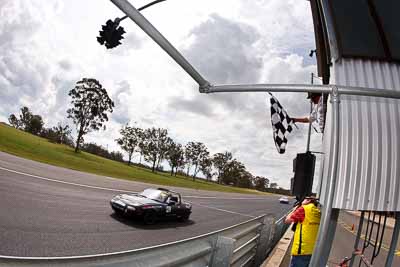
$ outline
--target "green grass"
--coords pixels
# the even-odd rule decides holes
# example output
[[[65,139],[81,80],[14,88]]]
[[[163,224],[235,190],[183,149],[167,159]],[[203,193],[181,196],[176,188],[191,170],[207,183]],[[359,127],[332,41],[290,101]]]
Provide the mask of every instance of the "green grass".
[[[67,146],[52,143],[47,140],[8,126],[0,122],[0,151],[15,155],[21,157],[53,165],[80,171],[106,176],[129,180],[161,185],[173,186],[205,190],[240,193],[263,194],[267,194],[254,190],[220,185],[202,180],[192,181],[192,178],[180,176],[173,177],[166,173],[153,173],[149,170],[106,159],[89,153],[83,152],[75,153],[73,149]]]

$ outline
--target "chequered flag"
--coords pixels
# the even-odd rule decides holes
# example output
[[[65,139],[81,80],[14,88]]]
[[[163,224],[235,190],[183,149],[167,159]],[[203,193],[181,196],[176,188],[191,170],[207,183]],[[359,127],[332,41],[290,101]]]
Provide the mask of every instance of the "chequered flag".
[[[273,131],[273,136],[276,147],[279,153],[284,154],[287,142],[287,137],[292,130],[295,125],[293,119],[290,118],[277,99],[270,93],[271,99],[270,97],[271,109],[271,120]]]

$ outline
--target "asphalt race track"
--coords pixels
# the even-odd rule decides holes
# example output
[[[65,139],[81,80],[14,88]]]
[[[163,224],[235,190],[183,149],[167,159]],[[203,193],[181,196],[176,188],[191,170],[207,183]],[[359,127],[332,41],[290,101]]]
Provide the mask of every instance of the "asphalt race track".
[[[182,193],[185,200],[192,202],[194,211],[188,222],[164,221],[152,226],[146,226],[141,223],[115,216],[109,204],[110,197],[121,192],[137,192],[153,185],[109,178],[75,171],[30,161],[0,152],[0,255],[5,256],[35,257],[56,256],[77,256],[122,251],[150,246],[183,239],[214,231],[245,221],[262,214],[273,214],[277,219],[290,209],[291,205],[280,204],[278,200],[279,196],[262,196],[214,192],[176,188],[171,188]]]

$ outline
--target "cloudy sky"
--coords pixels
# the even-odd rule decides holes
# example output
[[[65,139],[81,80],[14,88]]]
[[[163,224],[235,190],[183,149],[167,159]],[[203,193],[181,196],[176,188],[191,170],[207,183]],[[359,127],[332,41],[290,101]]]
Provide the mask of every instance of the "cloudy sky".
[[[193,140],[205,143],[211,153],[231,151],[236,159],[244,163],[251,174],[264,176],[288,189],[292,172],[292,161],[296,154],[304,152],[306,148],[307,125],[301,125],[290,137],[286,153],[278,154],[273,143],[268,99],[266,93],[214,94],[206,95],[198,93],[198,85],[156,44],[129,19],[121,23],[127,32],[122,45],[110,51],[97,43],[96,36],[106,20],[124,16],[109,0],[46,0],[0,0],[0,121],[6,121],[10,113],[18,113],[21,106],[27,106],[36,114],[40,114],[44,119],[47,128],[60,122],[72,124],[66,117],[66,110],[69,105],[68,91],[83,77],[97,78],[108,91],[116,106],[105,131],[90,133],[84,140],[96,142],[112,150],[118,150],[115,139],[121,126],[129,122],[144,128],[152,126],[166,128],[173,139],[183,144]],[[309,51],[315,48],[311,14],[309,2],[305,0],[167,0],[141,12],[144,16],[179,50],[207,80],[213,84],[248,83],[310,83],[310,73],[316,71],[316,60],[308,56]],[[303,116],[309,111],[309,105],[304,94],[283,94],[275,94],[291,116]],[[322,135],[313,133],[311,150],[320,151]],[[150,1],[137,0],[130,2],[138,8]]]

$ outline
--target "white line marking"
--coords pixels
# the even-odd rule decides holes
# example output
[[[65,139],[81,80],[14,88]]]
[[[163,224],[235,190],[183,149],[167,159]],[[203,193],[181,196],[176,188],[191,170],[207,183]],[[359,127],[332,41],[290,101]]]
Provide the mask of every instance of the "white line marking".
[[[114,189],[101,187],[88,185],[70,182],[68,182],[60,180],[52,179],[39,176],[25,173],[13,170],[8,169],[6,168],[0,167],[1,170],[4,170],[10,172],[27,176],[43,180],[55,182],[65,184],[88,188],[104,190],[109,191],[125,192],[130,193],[137,193],[137,192],[125,190]]]
[[[223,197],[205,196],[183,196],[186,198],[190,198],[207,199],[212,199],[229,200],[266,200],[266,198],[253,198],[235,197]]]
[[[192,205],[195,205],[210,209],[214,209],[215,210],[224,212],[228,213],[235,214],[247,217],[253,218],[257,217],[255,216],[250,215],[237,212],[227,210],[214,207],[210,206],[208,206],[204,205],[191,202]]]
[[[110,191],[122,192],[127,193],[137,193],[139,192],[132,191],[115,189],[102,187],[88,185],[70,182],[68,182],[60,180],[47,178],[35,175],[17,171],[9,169],[2,167],[0,167],[0,169],[6,171],[14,173],[31,177],[42,180],[65,184],[88,188],[95,189]],[[207,206],[191,202],[193,205],[197,205],[203,207],[220,211],[233,214],[237,214],[243,216],[254,218],[256,216],[253,216],[246,214],[231,211],[218,208],[210,206]],[[192,198],[200,198],[221,199],[249,199],[250,201],[250,198],[219,198],[215,197],[199,196],[185,196],[183,197]]]
[[[38,260],[53,260],[76,259],[80,259],[96,257],[100,257],[130,253],[141,251],[145,252],[155,248],[162,248],[168,246],[177,244],[181,244],[187,241],[198,239],[204,237],[210,236],[227,230],[235,228],[241,225],[243,225],[261,218],[268,215],[264,214],[259,216],[258,216],[251,220],[246,221],[233,225],[214,231],[184,239],[157,245],[141,248],[130,250],[100,254],[96,254],[76,256],[72,256],[50,257],[26,257],[10,256],[6,256],[0,255],[0,259],[4,258],[7,259],[17,259]]]
[[[26,173],[13,170],[5,168],[0,166],[0,169],[6,171],[31,177],[43,180],[55,182],[65,184],[83,187],[102,190],[111,191],[123,192],[128,193],[139,193],[136,191],[123,190],[117,189],[109,188],[94,186],[77,183],[63,181],[61,180],[53,179]],[[233,197],[224,197],[206,196],[202,196],[188,195],[190,196],[183,195],[183,197],[188,198],[207,199],[211,199],[232,200],[265,200],[265,198],[255,198]]]

